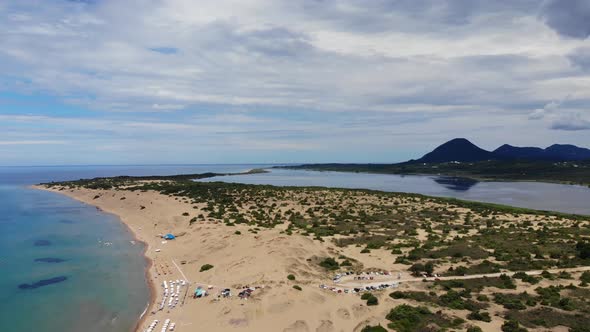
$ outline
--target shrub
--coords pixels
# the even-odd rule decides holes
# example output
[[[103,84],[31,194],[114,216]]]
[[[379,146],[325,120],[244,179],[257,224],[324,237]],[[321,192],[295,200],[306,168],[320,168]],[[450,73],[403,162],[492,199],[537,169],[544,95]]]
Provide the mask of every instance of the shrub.
[[[300,286],[296,285],[294,285],[293,288],[299,291],[302,291],[302,288]]]
[[[420,263],[414,263],[409,269],[409,271],[411,271],[413,275],[419,276],[421,273],[425,271],[425,267],[424,264]]]
[[[401,291],[395,291],[389,295],[391,297],[395,299],[401,299],[406,298],[406,295]]]
[[[318,264],[328,270],[336,270],[339,268],[339,264],[335,259],[331,258],[326,258]]]
[[[380,325],[376,326],[367,326],[360,331],[362,332],[387,332],[387,330]]]
[[[477,300],[483,302],[489,302],[489,300],[488,296],[484,295],[485,294],[481,294],[477,296]]]
[[[520,325],[517,321],[511,320],[509,320],[504,323],[501,328],[503,332],[524,332],[528,331],[527,329],[520,327]]]
[[[362,254],[366,253],[370,253],[371,252],[370,249],[366,248],[365,248],[363,249],[362,249],[360,253]]]
[[[340,265],[341,266],[352,266],[352,263],[347,259],[343,261]]]
[[[474,311],[467,315],[467,318],[470,320],[474,320],[487,322],[491,322],[491,318],[488,312],[487,312]]]
[[[296,279],[296,278],[293,274],[289,274],[287,277],[287,279],[292,281]]]
[[[378,301],[377,297],[373,296],[371,296],[367,301],[367,306],[373,306],[378,305]]]
[[[181,215],[184,216],[189,216],[189,213],[187,212],[185,212]]]
[[[201,266],[200,271],[201,272],[203,272],[211,269],[215,266],[209,264],[205,264]]]
[[[367,300],[371,297],[374,296],[370,293],[365,293],[361,295],[361,299],[363,300]]]
[[[236,235],[241,235],[241,232],[238,230],[237,230],[233,233]]]
[[[467,329],[467,332],[483,332],[481,328],[477,326],[472,326]]]
[[[590,257],[590,242],[583,241],[579,241],[576,245],[576,250],[579,258],[584,259],[589,259]]]
[[[435,315],[427,308],[422,306],[416,307],[403,304],[405,305],[400,305],[390,311],[385,318],[392,322],[388,324],[388,328],[394,329],[399,332],[413,332],[428,324]]]

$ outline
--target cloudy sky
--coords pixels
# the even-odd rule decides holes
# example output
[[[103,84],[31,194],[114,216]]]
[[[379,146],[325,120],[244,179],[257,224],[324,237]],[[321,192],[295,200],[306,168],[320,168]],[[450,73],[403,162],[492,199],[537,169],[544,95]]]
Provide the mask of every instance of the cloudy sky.
[[[502,144],[547,146],[553,143],[571,143],[590,147],[590,0],[214,0],[4,0],[0,4],[0,165],[187,163],[316,162],[393,162],[417,157],[450,138],[465,137],[484,148],[493,149]]]

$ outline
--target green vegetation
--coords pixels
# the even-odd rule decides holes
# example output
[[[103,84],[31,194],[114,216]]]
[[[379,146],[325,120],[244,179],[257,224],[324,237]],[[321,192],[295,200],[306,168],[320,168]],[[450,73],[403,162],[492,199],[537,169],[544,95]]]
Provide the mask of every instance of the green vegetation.
[[[536,327],[552,328],[558,326],[566,326],[570,328],[570,332],[575,331],[583,331],[588,329],[588,320],[587,315],[567,313],[547,307],[540,307],[531,310],[521,311],[510,311],[507,316],[511,320],[520,322],[524,326],[533,328]]]
[[[319,264],[319,265],[328,270],[336,270],[339,268],[339,264],[335,259],[331,258],[324,258]]]
[[[366,300],[368,306],[373,306],[378,305],[378,298],[377,298],[371,293],[364,293],[361,297],[362,300]]]
[[[412,332],[423,331],[428,325],[436,325],[443,329],[448,328],[455,328],[463,324],[463,320],[459,319],[451,319],[440,313],[432,313],[427,307],[415,307],[408,305],[399,305],[388,313],[386,317],[391,323],[388,324],[388,327],[399,332]]]
[[[387,329],[386,329],[380,325],[376,326],[367,326],[362,329],[361,332],[387,332]]]
[[[474,311],[467,315],[467,319],[472,320],[488,322],[491,322],[491,318],[488,312]]]
[[[302,288],[298,285],[294,285],[293,288],[299,291],[302,291]]]
[[[294,281],[296,278],[293,274],[289,274],[287,277],[288,280]]]
[[[503,332],[525,332],[528,330],[519,326],[521,325],[517,322],[519,321],[509,320],[504,323],[501,328]]]
[[[541,278],[538,278],[528,275],[524,272],[519,272],[513,275],[514,280],[515,279],[519,279],[523,281],[524,282],[532,284],[536,284],[540,282]]]
[[[418,291],[410,291],[404,292],[400,291],[396,291],[390,294],[390,297],[397,299],[410,299],[415,301],[438,305],[439,306],[457,310],[464,310],[477,311],[486,307],[487,307],[487,304],[474,301],[470,299],[471,293],[466,291],[458,292],[450,290],[445,293],[438,296],[434,293],[429,293]]]
[[[201,266],[200,271],[201,272],[203,272],[211,269],[215,266],[209,264],[205,264]]]
[[[460,280],[437,281],[436,284],[439,285],[445,289],[450,289],[463,288],[469,291],[480,291],[487,287],[492,287],[502,289],[515,289],[516,286],[511,278],[505,275],[501,275],[500,277],[487,277],[474,279]]]

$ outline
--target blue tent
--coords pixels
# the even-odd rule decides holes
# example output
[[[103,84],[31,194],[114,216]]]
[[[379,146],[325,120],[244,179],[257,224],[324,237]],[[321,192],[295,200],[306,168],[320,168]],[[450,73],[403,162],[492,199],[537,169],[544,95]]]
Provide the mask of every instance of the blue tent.
[[[164,238],[168,240],[176,239],[174,238],[176,237],[172,234],[169,233],[165,235]]]

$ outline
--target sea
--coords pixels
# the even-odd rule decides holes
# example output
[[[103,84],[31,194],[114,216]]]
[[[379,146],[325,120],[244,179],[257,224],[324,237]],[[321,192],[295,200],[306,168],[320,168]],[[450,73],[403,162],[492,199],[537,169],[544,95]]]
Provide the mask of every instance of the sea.
[[[117,217],[59,194],[33,189],[29,185],[45,182],[120,175],[163,175],[210,172],[239,172],[265,165],[164,165],[160,166],[71,166],[49,167],[0,167],[0,331],[23,332],[78,332],[82,331],[127,332],[132,330],[149,301],[149,289],[145,274],[147,262],[143,255],[143,244],[134,241],[133,236]]]
[[[210,172],[235,173],[255,168],[267,168],[273,165],[187,165],[0,167],[0,330],[18,332],[38,331],[43,332],[62,332],[97,331],[130,332],[149,302],[149,290],[145,274],[146,264],[142,244],[134,241],[133,236],[117,217],[59,194],[33,189],[29,185],[45,182],[120,175],[167,175]],[[270,173],[221,177],[204,180],[287,186],[320,186],[370,189],[400,192],[409,192],[504,204],[523,207],[590,215],[590,191],[589,187],[527,182],[480,182],[463,179],[428,176],[407,176],[272,169]]]

